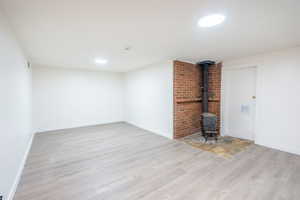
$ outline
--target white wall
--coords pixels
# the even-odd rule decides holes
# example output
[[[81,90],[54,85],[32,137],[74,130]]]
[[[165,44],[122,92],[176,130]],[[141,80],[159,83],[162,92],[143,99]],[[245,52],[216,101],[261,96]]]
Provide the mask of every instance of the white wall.
[[[126,107],[125,118],[127,122],[166,137],[173,138],[173,63],[170,61],[158,64],[126,73],[125,79]]]
[[[55,68],[35,66],[33,68],[33,106],[34,127],[37,132],[41,132],[49,130],[53,130],[92,125],[123,121],[124,94],[123,93],[123,74],[119,73],[92,71],[89,71]]]
[[[300,154],[300,139],[299,124],[300,102],[300,47],[267,54],[236,60],[225,61],[223,70],[232,67],[242,67],[257,66],[257,100],[255,134],[255,142],[258,144],[293,153]],[[222,104],[222,121],[226,120],[224,110],[224,98]]]
[[[1,147],[0,154],[0,195],[4,195],[4,199],[11,199],[15,189],[21,171],[24,163],[24,159],[32,138],[31,119],[31,73],[26,64],[26,60],[11,31],[0,13],[0,149]]]

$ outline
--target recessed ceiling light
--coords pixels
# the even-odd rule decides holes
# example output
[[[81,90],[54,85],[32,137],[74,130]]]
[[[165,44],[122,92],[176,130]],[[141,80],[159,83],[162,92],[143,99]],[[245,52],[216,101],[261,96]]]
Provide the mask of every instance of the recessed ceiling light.
[[[96,58],[95,61],[96,65],[97,64],[103,65],[108,63],[108,60],[100,58]]]
[[[224,15],[216,14],[212,14],[214,15],[209,15],[202,18],[198,21],[198,25],[201,27],[210,27],[220,24],[225,20],[225,16]]]

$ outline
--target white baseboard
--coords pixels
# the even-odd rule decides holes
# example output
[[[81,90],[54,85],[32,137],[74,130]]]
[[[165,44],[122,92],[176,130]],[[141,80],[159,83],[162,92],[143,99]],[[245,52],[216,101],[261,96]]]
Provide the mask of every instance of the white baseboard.
[[[280,151],[281,151],[293,154],[300,155],[300,149],[295,148],[291,147],[288,147],[283,145],[269,144],[260,142],[256,142],[255,140],[255,144],[270,148],[279,150]]]
[[[163,133],[160,131],[149,128],[146,128],[138,125],[132,122],[126,121],[125,122],[127,123],[137,127],[141,129],[143,129],[158,135],[169,139],[173,139],[173,133],[171,134],[167,134]]]
[[[82,128],[94,126],[106,125],[118,123],[122,123],[126,121],[113,121],[111,122],[102,123],[92,124],[87,124],[83,125],[75,126],[60,128],[45,129],[39,130],[35,130],[36,134],[42,134],[50,132],[61,131],[69,130],[73,129]]]
[[[32,134],[29,142],[24,155],[20,166],[16,177],[13,185],[11,189],[7,199],[9,200],[13,200],[15,194],[19,183],[20,181],[23,170],[28,156],[31,148],[34,137],[35,134]]]

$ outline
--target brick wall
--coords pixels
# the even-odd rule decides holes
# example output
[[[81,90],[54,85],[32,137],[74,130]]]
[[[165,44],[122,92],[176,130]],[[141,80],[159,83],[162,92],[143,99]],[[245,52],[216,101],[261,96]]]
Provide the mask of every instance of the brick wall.
[[[201,70],[193,64],[180,61],[174,61],[174,138],[180,138],[197,132],[201,130],[201,107],[202,109],[201,100]],[[209,68],[209,90],[211,94],[209,101],[209,112],[215,113],[220,120],[220,97],[221,77],[221,68],[222,64],[220,63],[216,65]],[[218,128],[220,125],[220,121],[219,122]]]

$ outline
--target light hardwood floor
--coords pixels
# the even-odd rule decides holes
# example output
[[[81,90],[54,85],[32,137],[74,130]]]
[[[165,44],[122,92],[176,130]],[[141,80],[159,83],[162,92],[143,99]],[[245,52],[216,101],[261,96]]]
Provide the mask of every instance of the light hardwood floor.
[[[14,200],[138,200],[285,200],[300,200],[300,156],[290,154],[255,145],[250,146],[247,150],[228,160],[211,153],[199,150],[178,141],[170,140],[125,123],[118,123],[106,125],[96,126],[37,134],[34,139],[33,145]]]

